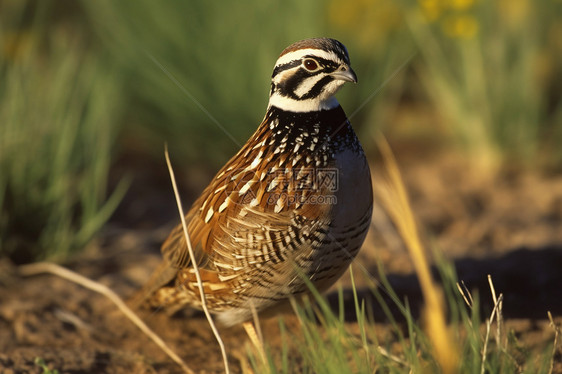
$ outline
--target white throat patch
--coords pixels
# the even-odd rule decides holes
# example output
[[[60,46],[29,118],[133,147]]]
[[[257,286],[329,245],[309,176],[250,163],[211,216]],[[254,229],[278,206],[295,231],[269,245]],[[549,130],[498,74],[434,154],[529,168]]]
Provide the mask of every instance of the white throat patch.
[[[340,105],[335,97],[332,97],[327,100],[310,99],[306,100],[297,100],[287,97],[282,96],[278,93],[275,93],[270,97],[268,107],[274,106],[282,110],[294,112],[308,112],[332,109]]]

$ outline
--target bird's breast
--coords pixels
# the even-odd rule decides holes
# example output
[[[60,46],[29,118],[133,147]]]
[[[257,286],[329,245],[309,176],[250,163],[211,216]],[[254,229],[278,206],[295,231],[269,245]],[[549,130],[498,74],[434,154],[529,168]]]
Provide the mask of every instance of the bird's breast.
[[[370,212],[372,205],[372,191],[370,171],[364,153],[351,149],[346,149],[335,154],[333,162],[333,185],[334,205],[332,210],[333,226],[351,226],[356,224],[364,218],[366,212]]]

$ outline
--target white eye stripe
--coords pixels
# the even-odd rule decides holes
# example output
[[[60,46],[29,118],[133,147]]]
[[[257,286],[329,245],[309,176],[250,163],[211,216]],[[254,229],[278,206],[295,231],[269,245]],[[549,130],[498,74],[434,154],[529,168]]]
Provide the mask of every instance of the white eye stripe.
[[[341,59],[334,53],[319,49],[314,49],[308,48],[289,52],[279,57],[275,65],[278,66],[289,63],[296,60],[299,60],[306,56],[317,57],[336,62],[342,63]]]

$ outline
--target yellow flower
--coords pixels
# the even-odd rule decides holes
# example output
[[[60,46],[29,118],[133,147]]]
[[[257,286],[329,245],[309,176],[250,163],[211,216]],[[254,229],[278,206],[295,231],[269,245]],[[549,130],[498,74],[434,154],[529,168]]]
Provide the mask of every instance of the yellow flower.
[[[363,46],[372,48],[375,45],[383,45],[387,40],[390,34],[401,27],[402,17],[399,7],[391,0],[332,0],[329,5],[328,10],[328,19],[330,23],[344,30],[353,32],[357,41]]]
[[[501,0],[497,2],[498,7],[498,11],[502,18],[506,20],[508,24],[513,27],[518,27],[530,13],[532,10],[528,0]]]
[[[474,4],[474,0],[447,0],[445,1],[447,4],[449,9],[455,10],[458,11],[464,11],[470,9]]]
[[[476,19],[470,15],[465,14],[459,15],[449,16],[443,19],[442,23],[442,27],[444,34],[452,38],[470,39],[474,37],[478,31],[478,23]]]
[[[347,27],[353,24],[353,20],[358,16],[359,10],[358,3],[350,0],[349,4],[344,4],[339,1],[333,1],[329,4],[328,11],[328,18],[330,22],[337,26],[342,27]]]
[[[443,9],[442,5],[443,5],[441,1],[437,0],[418,0],[419,5],[422,13],[428,22],[433,22],[437,20],[441,16]]]

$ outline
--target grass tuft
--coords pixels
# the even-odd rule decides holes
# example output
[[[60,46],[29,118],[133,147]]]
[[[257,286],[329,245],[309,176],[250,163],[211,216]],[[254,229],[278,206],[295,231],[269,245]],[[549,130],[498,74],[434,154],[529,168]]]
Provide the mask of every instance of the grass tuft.
[[[113,148],[118,131],[120,93],[115,72],[100,62],[103,58],[80,48],[81,38],[71,36],[64,28],[53,26],[45,37],[42,21],[38,18],[29,29],[6,30],[0,26],[0,51],[5,51],[0,60],[0,168],[0,252],[18,263],[49,258],[59,260],[84,247],[107,220],[116,207],[126,189],[126,185],[121,183],[107,200],[108,176]],[[16,13],[0,14],[0,20]]]

